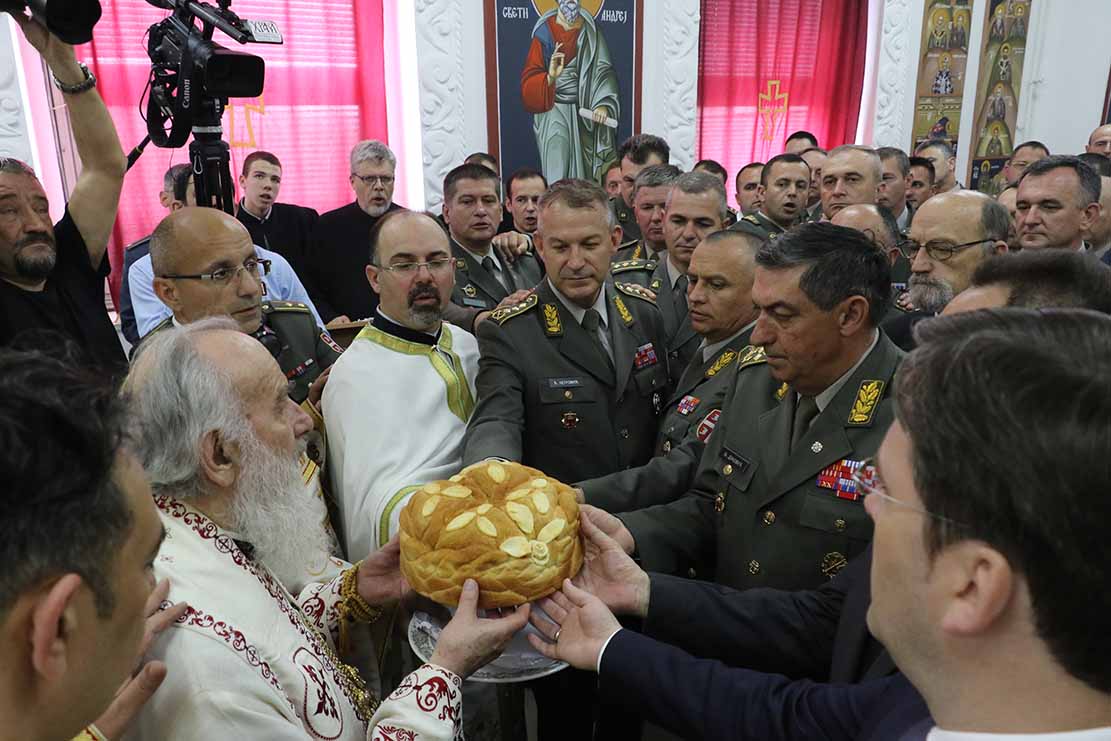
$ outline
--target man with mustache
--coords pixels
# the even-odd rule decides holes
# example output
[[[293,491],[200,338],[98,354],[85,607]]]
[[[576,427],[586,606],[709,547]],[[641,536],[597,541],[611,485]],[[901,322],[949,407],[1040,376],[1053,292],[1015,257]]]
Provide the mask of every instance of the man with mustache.
[[[153,572],[171,580],[171,598],[188,600],[187,613],[154,643],[152,655],[170,667],[162,687],[139,716],[135,737],[182,741],[196,739],[333,739],[347,741],[399,737],[446,740],[460,735],[463,678],[497,655],[527,617],[527,606],[499,619],[479,619],[475,609],[479,593],[473,581],[465,585],[456,616],[445,628],[430,661],[403,680],[401,688],[379,706],[377,678],[366,666],[362,674],[343,662],[352,654],[350,641],[361,636],[404,591],[397,541],[354,565],[328,555],[329,540],[310,499],[301,495],[302,469],[299,460],[312,422],[287,396],[285,375],[269,355],[225,317],[159,332],[139,353],[125,387],[135,408],[135,449],[146,471],[167,536]]]
[[[58,339],[41,336],[45,330],[65,336],[83,348],[96,366],[110,372],[124,372],[127,360],[104,304],[104,280],[110,268],[105,252],[116,217],[126,162],[111,116],[95,88],[97,79],[75,58],[73,47],[59,40],[24,12],[12,10],[11,14],[29,42],[44,60],[68,110],[81,171],[60,222],[52,224],[46,192],[31,167],[14,158],[0,157],[0,347],[12,344],[20,334],[27,334],[24,345],[56,344]]]
[[[478,346],[473,336],[442,320],[455,283],[455,265],[448,239],[435,219],[420,213],[401,210],[384,217],[372,233],[367,280],[380,299],[375,315],[335,365],[323,398],[329,454],[329,468],[339,512],[339,528],[349,554],[362,554],[383,546],[396,531],[399,513],[417,485],[456,474],[461,467],[463,435],[474,404],[474,383],[478,368]]]
[[[233,217],[217,209],[198,207],[185,207],[164,218],[152,235],[150,252],[154,293],[172,312],[172,316],[155,327],[147,336],[171,327],[211,316],[230,316],[243,332],[256,338],[276,359],[290,383],[290,396],[297,403],[305,403],[306,411],[318,418],[320,397],[330,367],[342,350],[318,325],[309,308],[301,302],[263,300],[262,278],[270,271],[270,260],[259,256],[246,228]]]
[[[955,296],[969,286],[972,274],[983,261],[992,255],[1007,252],[1007,237],[1010,219],[1005,207],[985,194],[968,190],[957,190],[933,196],[919,208],[912,223],[906,250],[911,261],[911,272],[905,302],[910,310],[886,320],[882,326],[894,342],[906,350],[913,347],[913,327],[920,319],[939,314]]]
[[[513,297],[515,303],[539,282],[542,271],[534,255],[527,253],[518,256],[511,262],[503,258],[493,246],[493,239],[502,220],[501,185],[497,175],[483,165],[463,164],[450,171],[444,180],[443,216],[451,239],[451,254],[455,259],[454,289],[450,300],[457,306],[449,313],[448,320],[473,332],[478,323],[508,298]]]

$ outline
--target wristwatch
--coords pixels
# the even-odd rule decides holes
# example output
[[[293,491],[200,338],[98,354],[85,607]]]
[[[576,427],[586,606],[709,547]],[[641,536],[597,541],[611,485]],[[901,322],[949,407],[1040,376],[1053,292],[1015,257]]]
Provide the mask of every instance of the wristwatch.
[[[91,72],[86,64],[81,61],[77,61],[77,65],[81,69],[85,76],[83,80],[74,84],[63,84],[56,76],[52,74],[53,83],[60,91],[66,94],[78,94],[94,88],[97,82],[96,76]]]

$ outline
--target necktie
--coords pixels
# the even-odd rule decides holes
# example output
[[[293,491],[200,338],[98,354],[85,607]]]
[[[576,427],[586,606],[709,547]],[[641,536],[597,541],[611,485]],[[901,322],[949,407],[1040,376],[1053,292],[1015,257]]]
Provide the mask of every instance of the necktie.
[[[514,291],[510,277],[504,273],[490,256],[487,256],[482,259],[482,265],[502,286],[509,294]]]
[[[799,396],[797,401],[792,428],[791,449],[794,450],[800,440],[805,436],[813,421],[819,414],[818,406],[814,397]]]
[[[687,298],[687,292],[688,280],[686,275],[682,275],[677,280],[674,286],[672,299],[676,316],[681,319],[686,316],[688,311]]]
[[[586,311],[582,320],[582,326],[587,332],[601,356],[604,360],[611,371],[614,369],[612,359],[603,343],[600,335],[601,323],[601,318],[599,312],[592,308]]]

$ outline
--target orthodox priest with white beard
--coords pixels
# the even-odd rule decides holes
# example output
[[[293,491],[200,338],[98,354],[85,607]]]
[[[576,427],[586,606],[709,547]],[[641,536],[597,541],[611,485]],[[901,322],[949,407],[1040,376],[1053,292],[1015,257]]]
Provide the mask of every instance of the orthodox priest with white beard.
[[[620,110],[618,84],[606,41],[589,12],[582,11],[579,0],[560,0],[557,9],[544,13],[535,25],[521,80],[521,97],[526,111],[534,114],[534,130],[543,174],[551,182],[566,178],[579,178],[599,183],[603,168],[616,158],[615,147],[616,128],[607,125],[607,119],[618,119]]]
[[[166,329],[143,345],[125,385],[134,418],[135,450],[147,471],[167,535],[154,567],[156,577],[171,580],[170,601],[188,601],[189,611],[155,641],[150,655],[167,663],[168,676],[134,725],[131,738],[176,741],[213,738],[241,741],[324,738],[346,741],[404,738],[443,741],[460,737],[463,678],[496,656],[527,618],[527,606],[499,619],[479,619],[476,614],[478,586],[468,581],[456,617],[446,626],[429,664],[419,667],[381,706],[358,673],[341,660],[350,628],[374,621],[382,605],[398,600],[403,588],[396,540],[355,566],[328,555],[329,539],[312,496],[305,492],[298,459],[313,421],[287,395],[287,380],[269,353],[228,319],[218,318]],[[304,581],[306,568],[322,576],[294,593],[287,586]]]

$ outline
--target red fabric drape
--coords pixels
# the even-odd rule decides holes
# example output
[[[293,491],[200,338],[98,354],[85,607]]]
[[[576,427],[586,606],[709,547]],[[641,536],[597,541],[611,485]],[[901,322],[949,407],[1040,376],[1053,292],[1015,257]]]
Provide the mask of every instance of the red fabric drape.
[[[719,160],[732,174],[752,161],[764,161],[783,151],[786,136],[800,128],[816,134],[823,149],[854,141],[863,82],[867,40],[867,0],[702,0],[699,71],[699,157]]]
[[[235,0],[231,8],[242,18],[275,21],[284,36],[284,45],[238,44],[217,31],[213,40],[227,47],[259,55],[266,61],[265,93],[256,100],[231,99],[223,119],[224,138],[231,145],[232,175],[237,178],[245,156],[258,148],[273,152],[283,163],[283,182],[279,200],[327,211],[354,199],[348,181],[348,154],[358,140],[373,137],[387,142],[387,111],[383,58],[383,0],[318,0],[310,4],[293,0]],[[100,92],[109,108],[126,152],[131,150],[147,132],[138,107],[151,67],[145,51],[146,29],[167,14],[142,0],[102,0],[103,16],[95,31],[94,40],[77,51],[98,77]],[[172,164],[188,161],[188,145],[178,150],[159,149],[151,145],[126,177],[109,254],[113,268],[110,283],[114,299],[118,294],[123,247],[150,232],[165,213],[157,200],[165,170]]]

